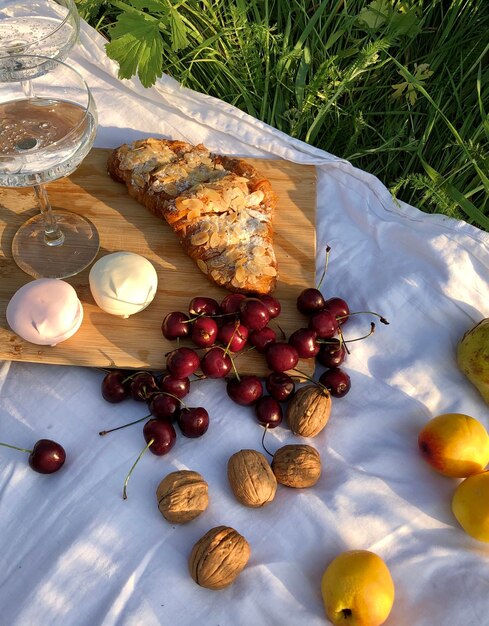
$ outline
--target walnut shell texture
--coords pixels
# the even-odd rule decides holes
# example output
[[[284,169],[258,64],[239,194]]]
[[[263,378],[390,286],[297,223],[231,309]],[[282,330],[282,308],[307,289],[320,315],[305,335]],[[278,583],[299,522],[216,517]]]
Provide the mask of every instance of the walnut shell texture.
[[[314,447],[304,444],[295,444],[291,445],[286,445],[278,449],[274,455],[271,466],[278,482],[283,485],[294,488],[305,488],[313,486],[319,480],[321,473],[321,461],[319,453]]]
[[[202,513],[208,507],[208,484],[201,475],[197,472],[189,470],[180,470],[168,474],[159,484],[157,488],[156,495],[158,503],[158,508],[167,521],[178,524],[188,522],[194,519]]]
[[[228,478],[233,492],[237,500],[244,505],[253,508],[257,508],[265,505],[274,499],[277,487],[277,481],[268,461],[260,452],[253,450],[249,450],[245,449],[235,453],[229,459],[227,468]]]
[[[205,588],[219,590],[232,584],[247,564],[251,553],[250,547],[246,539],[233,528],[225,526],[218,526],[208,531],[194,546],[189,558],[189,569],[191,576],[196,583]]]
[[[297,390],[287,407],[286,416],[287,423],[294,434],[304,437],[315,437],[323,430],[329,419],[331,412],[331,396],[327,390],[313,384],[309,384]]]

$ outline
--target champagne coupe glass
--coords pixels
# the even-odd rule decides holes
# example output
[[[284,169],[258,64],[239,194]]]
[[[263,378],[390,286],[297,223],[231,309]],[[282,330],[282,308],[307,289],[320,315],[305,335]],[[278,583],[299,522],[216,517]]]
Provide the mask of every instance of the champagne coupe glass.
[[[46,57],[45,71],[49,71],[51,59],[65,60],[70,50],[78,38],[79,30],[79,15],[74,0],[0,0],[0,82],[12,80],[12,70],[19,76],[19,60],[15,57],[20,54],[37,55]],[[19,79],[23,81],[26,96],[33,95],[30,91],[31,87],[28,77]]]
[[[97,116],[95,104],[89,88],[78,72],[63,62],[53,59],[49,60],[49,72],[46,74],[47,57],[32,55],[15,55],[18,71],[10,67],[11,82],[4,83],[0,92],[0,186],[14,188],[33,187],[41,212],[24,223],[14,236],[12,247],[13,258],[20,268],[34,277],[64,278],[79,273],[93,261],[99,250],[99,235],[93,223],[81,215],[58,208],[52,210],[44,184],[68,175],[76,169],[92,147],[97,127]],[[34,96],[26,96],[20,79],[30,80]]]

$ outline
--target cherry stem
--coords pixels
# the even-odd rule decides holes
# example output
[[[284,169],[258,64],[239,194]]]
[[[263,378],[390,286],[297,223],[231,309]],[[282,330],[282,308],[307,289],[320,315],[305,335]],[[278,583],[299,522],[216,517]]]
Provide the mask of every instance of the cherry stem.
[[[292,372],[293,371],[297,372],[302,376],[315,385],[321,388],[329,393],[329,391],[326,386],[321,383],[320,382],[315,380],[310,376],[304,372],[296,368],[293,368]]]
[[[282,337],[283,340],[286,340],[286,334],[281,326],[277,323],[276,324],[277,328],[280,330]]]
[[[108,430],[100,431],[99,434],[101,436],[105,436],[105,435],[110,433],[127,427],[141,422],[151,417],[151,412],[150,414],[131,422]]]
[[[144,454],[154,442],[155,440],[156,439],[152,438],[145,447],[140,453],[135,462],[134,462],[125,479],[123,489],[123,499],[126,500],[127,498],[127,485],[132,473],[136,466],[139,461]]]
[[[354,311],[356,312],[351,312],[347,315],[339,316],[336,317],[337,320],[347,319],[353,315],[366,314],[377,316],[379,318],[380,322],[386,325],[389,325],[389,323],[386,318],[385,318],[381,315],[375,312],[369,311]]]
[[[349,355],[351,354],[349,349],[344,338],[343,332],[340,324],[338,324],[338,332],[340,340],[340,346],[343,345],[347,354]]]
[[[269,425],[267,423],[264,428],[263,436],[262,437],[261,444],[266,453],[270,455],[273,458],[274,455],[268,450],[264,444],[264,440],[267,432],[268,432]]]
[[[0,446],[2,446],[17,450],[22,452],[31,453],[32,453],[32,450],[27,449],[19,447],[4,443],[0,442]]]
[[[326,248],[325,257],[325,262],[323,272],[319,281],[317,288],[319,290],[324,279],[326,274],[329,261],[329,254],[331,250],[329,244]]]
[[[371,322],[370,327],[370,331],[366,334],[362,336],[351,339],[345,339],[341,327],[340,327],[338,331],[340,339],[340,347],[342,343],[345,347],[345,348],[349,355],[350,353],[346,344],[353,342],[360,341],[365,339],[372,335],[375,331],[376,326],[374,322]],[[336,342],[326,340],[316,339],[317,343],[331,345]]]

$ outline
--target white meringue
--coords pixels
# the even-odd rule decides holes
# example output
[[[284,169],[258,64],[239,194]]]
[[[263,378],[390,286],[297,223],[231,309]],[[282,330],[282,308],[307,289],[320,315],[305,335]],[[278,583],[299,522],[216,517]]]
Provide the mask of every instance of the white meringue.
[[[75,290],[71,285],[62,280],[50,278],[40,278],[25,284],[14,294],[7,305],[6,316],[10,328],[18,335],[27,341],[35,344],[53,346],[68,339],[78,331],[83,319],[83,308]]]
[[[156,270],[149,260],[142,256],[131,252],[115,252],[100,258],[92,267],[89,274],[89,281],[91,292],[95,301],[100,308],[108,313],[126,318],[145,309],[153,300],[156,294],[158,281]]]

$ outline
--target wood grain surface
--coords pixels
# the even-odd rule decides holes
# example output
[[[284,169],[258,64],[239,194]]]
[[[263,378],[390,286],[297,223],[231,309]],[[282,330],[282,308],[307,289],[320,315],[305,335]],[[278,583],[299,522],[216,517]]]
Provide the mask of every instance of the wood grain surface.
[[[37,212],[33,192],[29,189],[0,189],[0,359],[51,364],[160,370],[164,368],[165,354],[177,345],[161,336],[161,322],[167,313],[174,310],[186,311],[191,298],[198,295],[210,296],[220,301],[228,292],[211,284],[183,251],[171,228],[127,195],[125,186],[111,180],[106,171],[106,161],[109,150],[94,148],[76,172],[69,177],[48,184],[48,192],[53,206],[77,212],[91,219],[99,230],[101,245],[98,258],[108,253],[126,250],[143,255],[152,262],[158,273],[158,291],[154,301],[147,309],[126,320],[106,313],[97,307],[91,295],[88,282],[89,268],[76,276],[65,280],[75,287],[84,309],[84,319],[80,330],[70,339],[53,347],[37,346],[22,340],[8,328],[5,315],[8,302],[16,290],[32,278],[20,270],[11,258],[11,243],[14,233],[21,223]],[[302,289],[315,284],[315,247],[316,175],[314,166],[299,165],[284,161],[248,159],[270,179],[280,201],[274,218],[275,236],[274,245],[279,265],[279,281],[274,294],[282,303],[282,313],[274,325],[280,338],[277,323],[287,336],[295,329],[305,325],[306,320],[296,309],[295,300]],[[263,376],[267,371],[263,356],[250,351],[236,358],[236,367],[240,373],[256,373]],[[308,359],[297,366],[309,376],[314,372],[314,364]]]

